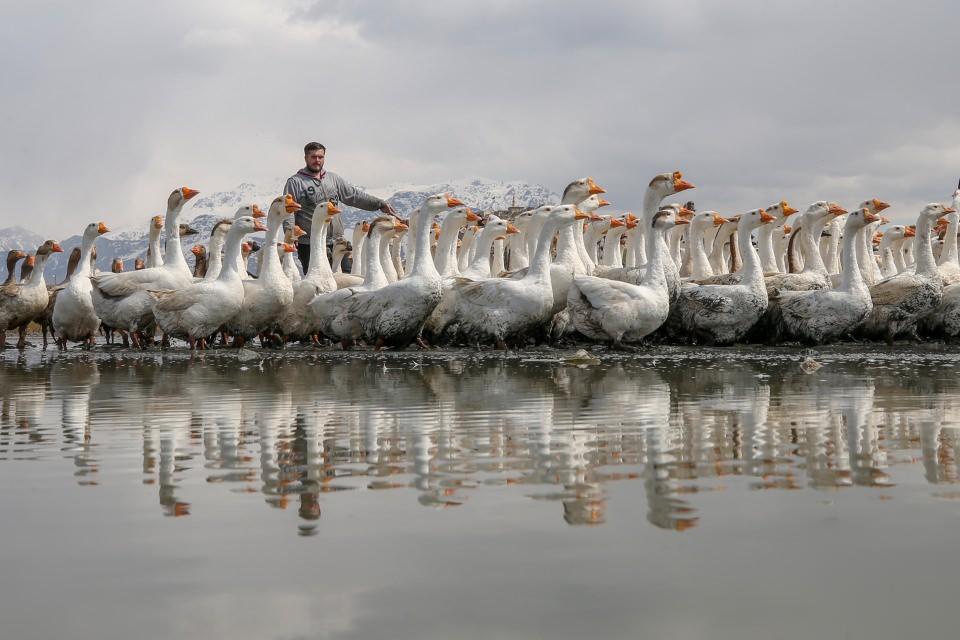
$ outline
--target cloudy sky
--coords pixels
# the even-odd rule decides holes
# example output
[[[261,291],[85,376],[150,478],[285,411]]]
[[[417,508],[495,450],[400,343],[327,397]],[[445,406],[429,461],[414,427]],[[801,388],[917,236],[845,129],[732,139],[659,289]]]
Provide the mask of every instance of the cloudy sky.
[[[327,167],[358,183],[374,186],[400,182],[428,183],[469,176],[536,181],[560,190],[570,179],[593,174],[619,208],[635,208],[651,174],[678,168],[699,187],[693,194],[699,207],[731,213],[786,198],[795,204],[830,198],[851,206],[874,195],[892,202],[895,218],[908,218],[925,202],[950,198],[960,175],[960,4],[949,1],[826,1],[594,0],[588,3],[504,0],[379,2],[372,0],[167,0],[163,2],[0,0],[2,154],[0,158],[0,227],[16,224],[53,236],[74,234],[90,219],[127,224],[159,212],[170,189],[184,184],[208,192],[289,175],[301,164],[303,143],[314,138],[329,146]]]

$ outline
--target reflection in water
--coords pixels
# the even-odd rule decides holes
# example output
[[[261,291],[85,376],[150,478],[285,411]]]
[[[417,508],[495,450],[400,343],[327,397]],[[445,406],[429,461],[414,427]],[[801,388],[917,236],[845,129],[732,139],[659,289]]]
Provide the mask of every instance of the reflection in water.
[[[554,362],[449,359],[423,362],[408,356],[379,360],[276,357],[245,368],[228,355],[192,361],[180,356],[71,356],[4,363],[0,367],[0,461],[22,460],[51,465],[67,457],[77,482],[85,486],[128,481],[124,464],[135,452],[137,474],[152,487],[164,515],[191,516],[198,482],[261,498],[271,509],[295,512],[299,535],[314,535],[322,514],[334,512],[357,491],[395,492],[395,500],[411,500],[431,509],[468,508],[471,496],[500,490],[538,502],[559,503],[558,515],[569,525],[603,525],[620,506],[609,497],[614,484],[629,483],[645,496],[647,521],[660,529],[683,531],[701,521],[695,506],[711,498],[697,493],[735,489],[723,478],[742,475],[749,490],[828,490],[856,486],[894,490],[897,466],[921,463],[928,484],[957,483],[958,428],[953,416],[959,385],[927,365],[896,369],[839,360],[810,376],[782,362],[667,359],[653,368],[649,360],[622,361],[581,369]]]

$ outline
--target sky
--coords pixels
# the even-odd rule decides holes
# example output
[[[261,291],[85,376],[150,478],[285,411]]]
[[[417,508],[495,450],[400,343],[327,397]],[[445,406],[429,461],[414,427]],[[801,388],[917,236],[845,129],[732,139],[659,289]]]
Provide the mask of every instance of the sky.
[[[872,196],[889,201],[894,220],[912,219],[923,203],[950,200],[960,174],[960,2],[685,0],[504,1],[244,0],[86,1],[0,0],[0,92],[0,228],[17,224],[42,234],[76,234],[92,219],[124,226],[162,211],[169,191],[184,184],[208,193],[289,175],[301,165],[303,143],[314,139],[328,146],[327,168],[363,186],[438,182],[471,176],[542,183],[559,192],[570,180],[591,174],[606,190],[618,209],[636,209],[652,174],[680,169],[693,184],[696,207],[732,214],[787,198],[795,206],[826,198],[851,207]]]

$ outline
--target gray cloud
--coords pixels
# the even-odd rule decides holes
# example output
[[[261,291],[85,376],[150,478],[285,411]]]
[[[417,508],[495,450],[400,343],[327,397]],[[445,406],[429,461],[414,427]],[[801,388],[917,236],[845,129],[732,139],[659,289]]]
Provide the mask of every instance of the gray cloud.
[[[948,198],[960,169],[960,95],[953,77],[960,47],[953,33],[960,7],[948,2],[758,2],[545,2],[374,2],[370,0],[305,2],[175,2],[145,5],[100,0],[87,3],[48,3],[17,7],[0,25],[0,36],[10,52],[0,60],[4,152],[0,159],[0,227],[15,223],[52,235],[70,235],[91,218],[122,224],[138,223],[161,208],[168,190],[185,183],[207,192],[292,173],[306,139],[319,139],[330,147],[329,167],[367,186],[408,181],[424,183],[471,175],[542,182],[558,190],[573,177],[595,175],[621,209],[635,207],[651,174],[680,167],[697,186],[698,205],[731,213],[784,198],[800,204],[825,197],[852,205],[871,195],[890,200],[897,219],[910,218],[924,202]]]

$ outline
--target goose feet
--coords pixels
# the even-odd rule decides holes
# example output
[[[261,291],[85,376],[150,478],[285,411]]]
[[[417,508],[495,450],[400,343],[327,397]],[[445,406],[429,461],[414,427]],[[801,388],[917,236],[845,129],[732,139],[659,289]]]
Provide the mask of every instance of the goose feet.
[[[416,343],[419,349],[424,350],[428,350],[432,347],[421,337],[416,337]]]

